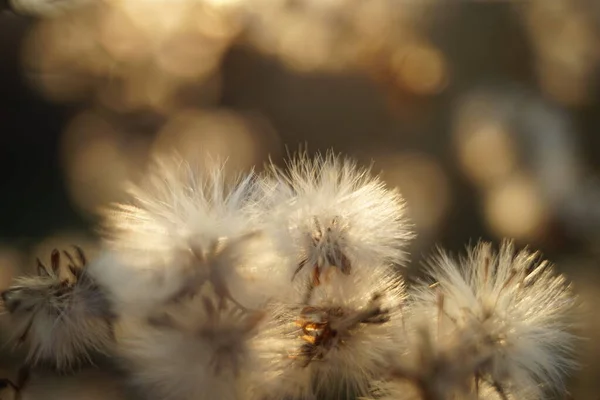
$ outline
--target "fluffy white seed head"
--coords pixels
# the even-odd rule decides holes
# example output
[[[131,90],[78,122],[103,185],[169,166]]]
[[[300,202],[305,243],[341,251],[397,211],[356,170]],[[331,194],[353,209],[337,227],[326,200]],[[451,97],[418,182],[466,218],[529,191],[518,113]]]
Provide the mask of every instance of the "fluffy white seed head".
[[[107,228],[110,235],[106,240],[112,246],[127,253],[132,262],[143,264],[162,262],[169,264],[179,261],[182,251],[187,251],[196,245],[203,251],[207,250],[214,240],[239,236],[247,231],[249,222],[244,213],[244,208],[255,177],[251,173],[238,179],[231,179],[225,176],[224,165],[217,161],[212,161],[203,166],[193,166],[173,155],[169,158],[159,158],[154,160],[140,185],[132,185],[129,190],[131,201],[125,204],[118,204],[108,212]]]
[[[249,287],[239,281],[247,279],[260,280],[263,267],[268,268],[275,263],[266,237],[257,231],[253,220],[256,197],[251,194],[255,187],[255,176],[251,173],[237,179],[228,179],[221,163],[209,163],[202,168],[192,167],[177,158],[157,159],[141,184],[132,188],[130,203],[116,205],[108,214],[106,224],[106,255],[94,266],[94,273],[110,290],[120,308],[130,313],[144,314],[153,309],[157,304],[191,294],[206,280],[217,286],[221,297],[231,297],[232,285],[237,287],[236,294],[253,303],[260,302],[266,294],[264,289],[277,286],[277,270],[271,271],[272,284],[255,285],[257,289],[251,294],[243,292]]]
[[[478,336],[471,331],[462,331],[454,326],[441,324],[438,317],[428,314],[423,314],[419,306],[405,311],[405,323],[402,327],[401,337],[405,340],[404,351],[400,348],[390,353],[388,370],[376,387],[380,392],[376,398],[404,400],[444,400],[450,398],[455,399],[484,399],[481,388],[486,384],[475,379],[476,371],[488,360],[489,352],[481,348]]]
[[[330,398],[350,398],[367,394],[371,380],[383,372],[389,352],[397,350],[402,343],[394,336],[402,322],[402,306],[405,297],[402,282],[390,269],[380,268],[388,273],[361,273],[359,269],[348,276],[342,275],[312,289],[312,294],[305,304],[280,304],[272,328],[260,332],[253,342],[256,352],[272,359],[267,364],[279,369],[267,376],[262,384],[269,394],[268,399],[292,398],[297,399]]]
[[[572,333],[572,320],[576,298],[564,276],[555,273],[547,261],[539,261],[539,255],[525,250],[516,252],[512,243],[505,240],[496,254],[489,243],[481,243],[469,251],[468,256],[457,262],[443,253],[430,265],[429,273],[436,283],[431,286],[421,286],[414,291],[414,313],[436,321],[436,329],[450,330],[455,337],[457,347],[474,348],[487,359],[474,371],[481,377],[498,385],[508,393],[529,392],[535,398],[541,398],[545,390],[562,389],[564,376],[574,365],[572,353],[575,339]]]
[[[247,342],[255,335],[264,316],[264,312],[240,309],[234,302],[223,301],[210,286],[205,286],[195,297],[163,307],[146,319],[124,319],[117,327],[117,338],[121,354],[132,371],[134,379],[148,398],[162,400],[198,400],[207,399],[240,400],[248,398],[245,389],[246,375],[258,366]]]
[[[17,278],[11,287],[2,293],[3,305],[10,315],[11,334],[11,343],[16,346],[25,346],[27,350],[27,362],[33,364],[43,363],[61,370],[69,370],[83,363],[90,363],[93,353],[109,353],[113,347],[111,307],[103,290],[88,273],[83,254],[77,249],[78,258],[66,252],[62,255],[69,259],[69,263],[61,262],[61,255],[56,249],[52,254],[51,269],[40,262],[38,266],[38,275]]]
[[[407,257],[405,248],[412,235],[405,213],[404,201],[397,191],[386,189],[385,185],[379,178],[371,176],[370,171],[359,167],[352,161],[330,153],[310,159],[306,154],[302,153],[291,160],[286,171],[272,166],[268,175],[263,181],[263,194],[269,201],[264,203],[267,230],[278,240],[280,250],[290,259],[290,275],[303,282],[309,279],[318,280],[320,275],[333,266],[348,275],[354,267],[371,269],[390,264],[403,264]]]

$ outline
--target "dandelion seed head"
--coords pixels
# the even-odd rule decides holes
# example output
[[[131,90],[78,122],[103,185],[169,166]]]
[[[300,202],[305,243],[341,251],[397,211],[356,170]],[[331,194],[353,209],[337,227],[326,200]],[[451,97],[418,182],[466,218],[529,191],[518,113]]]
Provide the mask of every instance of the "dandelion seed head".
[[[405,315],[405,323],[401,336],[405,340],[404,352],[396,351],[390,353],[389,361],[388,380],[384,380],[375,386],[385,394],[379,395],[386,399],[398,398],[398,394],[402,392],[407,399],[434,399],[450,397],[455,398],[476,398],[473,388],[474,374],[481,362],[485,360],[485,354],[480,353],[476,337],[469,332],[460,332],[452,327],[441,326],[436,319],[429,315],[423,315],[419,309],[410,309]]]
[[[396,275],[380,273],[370,274],[356,272],[315,288],[309,304],[281,304],[275,327],[258,335],[253,344],[259,348],[269,347],[269,356],[276,360],[280,372],[271,374],[275,382],[270,382],[271,392],[278,394],[272,398],[293,398],[310,399],[321,396],[351,396],[367,394],[370,380],[380,373],[389,352],[399,347],[394,335],[399,329],[404,298],[403,285]]]
[[[230,179],[225,174],[222,162],[211,162],[202,168],[194,168],[177,157],[157,159],[150,169],[144,181],[130,190],[131,198],[129,203],[116,205],[107,213],[106,230],[106,246],[110,254],[96,269],[99,279],[104,280],[118,304],[132,312],[141,313],[148,312],[158,303],[182,296],[190,295],[208,279],[219,288],[221,296],[231,297],[230,285],[236,285],[241,293],[248,287],[238,281],[250,279],[257,281],[268,275],[255,272],[273,265],[273,259],[269,257],[268,240],[257,231],[253,219],[257,198],[253,194],[256,182],[253,173]],[[253,294],[243,293],[248,301],[260,302],[266,294],[261,290],[275,285],[261,285]],[[277,277],[276,270],[269,279]]]
[[[118,327],[117,336],[122,356],[130,366],[136,383],[152,398],[163,399],[245,399],[245,389],[246,375],[257,366],[248,343],[256,334],[262,321],[265,316],[263,312],[241,309],[235,304],[221,299],[212,288],[205,286],[198,295],[185,301],[163,307],[145,320],[135,319],[124,320]]]
[[[291,270],[295,270],[299,263],[304,267],[295,272],[302,281],[318,268],[322,273],[333,266],[348,275],[356,267],[370,268],[390,264],[403,264],[407,257],[405,248],[412,235],[405,213],[404,201],[397,191],[386,189],[385,184],[377,177],[371,176],[369,170],[358,167],[354,162],[331,153],[310,159],[302,152],[289,162],[287,172],[273,167],[263,183],[263,192],[267,193],[268,225],[273,232],[273,236],[279,240],[280,248],[293,260]]]
[[[202,167],[194,167],[175,156],[171,158],[161,158],[154,161],[141,184],[129,187],[130,202],[116,205],[107,213],[106,227],[108,244],[117,249],[126,253],[131,262],[143,265],[156,263],[175,264],[181,262],[182,253],[189,253],[191,247],[197,247],[196,251],[205,255],[213,247],[227,240],[245,234],[250,222],[243,210],[247,205],[248,194],[252,189],[254,178],[252,173],[237,179],[227,179],[222,162],[211,161]]]
[[[92,361],[92,356],[97,353],[108,354],[112,348],[112,321],[113,317],[111,307],[103,291],[89,274],[83,258],[83,265],[61,263],[61,255],[56,249],[52,254],[52,265],[49,269],[39,261],[38,266],[38,275],[18,277],[12,286],[2,293],[3,306],[9,312],[12,329],[10,341],[15,347],[24,346],[27,350],[27,362],[34,364],[46,364],[60,370],[69,370]]]
[[[457,262],[442,253],[431,265],[429,273],[438,284],[435,288],[422,287],[415,290],[414,299],[418,312],[437,320],[441,324],[478,338],[480,347],[490,352],[489,360],[480,367],[479,372],[493,381],[506,386],[506,390],[517,392],[534,388],[539,392],[534,397],[539,397],[547,390],[563,390],[563,376],[574,367],[573,352],[575,337],[572,333],[572,320],[576,299],[564,276],[557,274],[547,261],[540,261],[538,255],[527,250],[515,251],[513,244],[505,240],[497,253],[493,251],[490,244],[482,243],[470,250],[467,257]],[[443,305],[440,310],[439,297],[443,296]]]

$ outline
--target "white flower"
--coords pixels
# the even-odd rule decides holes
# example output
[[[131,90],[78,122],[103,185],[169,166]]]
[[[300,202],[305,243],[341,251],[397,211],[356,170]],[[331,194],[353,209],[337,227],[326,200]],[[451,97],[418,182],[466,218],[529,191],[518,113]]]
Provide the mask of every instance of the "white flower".
[[[16,346],[25,345],[27,349],[27,362],[34,364],[43,362],[53,366],[60,370],[68,370],[84,362],[89,363],[93,353],[110,353],[113,341],[111,324],[113,317],[110,304],[102,290],[89,274],[83,252],[78,247],[76,257],[67,252],[62,252],[70,263],[61,263],[61,253],[57,250],[52,251],[50,269],[38,260],[37,276],[27,276],[18,278],[11,287],[2,293],[3,306],[10,314],[13,334],[11,340]]]
[[[134,381],[145,394],[146,398],[162,400],[200,400],[205,399],[246,400],[245,376],[257,366],[248,342],[255,334],[265,314],[259,311],[243,310],[231,301],[221,302],[221,298],[209,285],[205,285],[195,297],[165,306],[146,319],[124,319],[116,331],[121,356],[125,359],[132,372]]]
[[[202,168],[194,168],[176,157],[170,159],[158,159],[152,166],[141,185],[131,188],[131,201],[126,204],[119,204],[108,213],[106,224],[106,254],[93,266],[94,274],[111,292],[119,308],[131,313],[146,314],[162,302],[171,301],[193,294],[205,281],[210,281],[221,298],[245,303],[245,307],[253,307],[267,296],[269,289],[276,286],[277,269],[270,271],[270,267],[275,265],[268,241],[258,230],[253,220],[256,197],[252,194],[255,186],[255,176],[251,173],[239,179],[227,179],[221,163],[209,163]],[[273,282],[260,281],[261,277],[268,278]],[[249,280],[254,280],[252,286],[244,284]],[[245,291],[257,287],[251,294]],[[235,298],[231,292],[235,288]]]
[[[313,296],[308,304],[279,304],[271,329],[261,331],[252,342],[254,350],[270,360],[263,363],[274,368],[261,384],[269,394],[263,398],[272,399],[290,398],[299,399],[328,398],[348,398],[367,394],[371,380],[381,374],[386,365],[387,356],[402,344],[395,335],[402,323],[402,305],[405,298],[402,281],[396,274],[383,268],[374,273],[358,269],[348,276],[343,274],[330,282],[314,288]]]
[[[386,189],[384,183],[377,177],[371,176],[368,169],[359,168],[354,162],[329,153],[325,156],[319,155],[310,160],[305,153],[301,153],[289,162],[287,172],[273,166],[263,181],[264,198],[269,199],[263,205],[266,210],[264,214],[267,229],[279,243],[279,248],[290,260],[288,274],[302,285],[308,281],[317,287],[322,279],[326,279],[332,266],[348,276],[356,268],[372,269],[391,264],[403,264],[407,257],[405,248],[412,235],[405,214],[404,201],[397,191]]]
[[[571,320],[576,300],[564,276],[556,274],[547,261],[539,261],[538,254],[526,250],[515,252],[512,242],[504,241],[498,253],[493,252],[490,244],[482,243],[470,250],[467,257],[457,262],[442,253],[431,265],[428,271],[437,284],[417,288],[413,294],[413,313],[437,322],[433,325],[437,331],[445,334],[449,331],[455,342],[454,346],[463,350],[464,357],[471,352],[476,352],[482,358],[473,373],[506,393],[512,394],[526,392],[533,398],[541,398],[545,390],[563,390],[563,377],[574,365],[572,352],[575,338],[571,332]]]
[[[422,309],[417,307],[405,313],[405,323],[402,327],[402,336],[405,340],[404,351],[399,348],[390,353],[388,371],[375,386],[377,398],[388,400],[436,400],[457,399],[472,400],[495,399],[494,394],[500,396],[497,392],[490,394],[487,382],[476,377],[481,366],[486,364],[489,358],[489,350],[481,347],[480,338],[472,330],[461,330],[453,325],[440,323],[440,319],[427,313],[422,313]],[[521,400],[526,398],[517,397]]]

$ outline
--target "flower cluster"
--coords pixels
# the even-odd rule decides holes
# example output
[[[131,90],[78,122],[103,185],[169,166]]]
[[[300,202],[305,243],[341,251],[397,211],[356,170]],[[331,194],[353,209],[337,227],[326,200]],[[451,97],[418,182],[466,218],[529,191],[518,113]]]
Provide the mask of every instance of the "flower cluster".
[[[32,367],[43,361],[62,371],[78,362],[88,362],[97,351],[108,355],[129,371],[132,384],[146,399],[167,400],[240,399],[263,400],[289,400],[374,398],[401,400],[485,399],[542,399],[550,391],[564,391],[563,377],[573,366],[572,312],[576,301],[569,284],[535,253],[516,251],[508,240],[495,252],[488,243],[476,246],[464,260],[455,261],[443,254],[432,260],[428,272],[432,279],[406,287],[399,267],[407,262],[407,247],[413,236],[402,196],[350,160],[331,153],[310,159],[305,153],[295,156],[284,170],[271,165],[262,175],[252,172],[239,177],[226,177],[222,163],[215,162],[198,168],[176,158],[156,160],[140,185],[132,186],[129,202],[111,207],[105,214],[101,255],[88,264],[82,252],[64,254],[70,263],[61,265],[59,252],[52,253],[51,269],[39,263],[39,276],[22,278],[1,295],[15,328],[14,343],[28,348],[27,365]]]

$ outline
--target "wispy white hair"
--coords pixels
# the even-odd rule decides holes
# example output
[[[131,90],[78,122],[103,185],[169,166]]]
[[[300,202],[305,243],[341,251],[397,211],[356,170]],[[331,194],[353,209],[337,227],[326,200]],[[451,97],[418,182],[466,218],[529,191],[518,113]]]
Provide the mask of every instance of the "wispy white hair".
[[[105,292],[90,275],[86,265],[60,263],[60,251],[54,250],[52,254],[52,268],[46,268],[40,261],[37,275],[19,277],[7,290],[2,293],[3,306],[10,315],[9,321],[12,333],[9,341],[16,346],[24,345],[27,350],[27,364],[43,363],[59,370],[70,370],[78,366],[92,362],[92,356],[96,353],[109,354],[113,348],[112,325],[113,313]],[[67,252],[62,253],[74,261]]]
[[[575,366],[572,353],[576,338],[572,332],[573,313],[575,309],[576,299],[565,277],[555,272],[548,261],[540,260],[539,254],[527,250],[515,251],[514,246],[510,241],[503,241],[498,252],[494,252],[490,243],[481,243],[469,251],[467,256],[458,262],[442,253],[431,263],[428,272],[436,283],[432,286],[423,285],[413,290],[414,312],[440,322],[438,325],[456,330],[469,341],[476,340],[480,352],[489,352],[488,360],[475,371],[479,376],[496,384],[508,393],[529,392],[533,398],[541,398],[549,390],[562,390],[564,374]]]
[[[405,298],[402,280],[388,269],[382,268],[368,274],[360,269],[347,276],[340,276],[315,288],[309,304],[279,304],[275,328],[261,331],[252,343],[264,357],[271,357],[270,364],[280,369],[266,377],[263,386],[270,394],[267,399],[293,398],[298,399],[329,398],[351,398],[367,394],[371,380],[382,373],[389,353],[402,347],[402,343],[395,335],[402,323],[402,306]]]
[[[250,194],[254,191],[256,179],[253,172],[230,180],[226,175],[222,163],[210,161],[203,168],[191,166],[176,156],[156,159],[141,184],[132,186],[130,190],[131,198],[129,202],[116,205],[107,213],[105,235],[107,252],[94,268],[94,273],[111,292],[119,306],[133,313],[144,313],[164,301],[191,293],[206,279],[217,280],[223,292],[229,292],[227,285],[236,285],[242,293],[246,286],[237,283],[241,275],[258,279],[257,269],[263,264],[271,261],[265,248],[255,243],[259,235],[253,222],[255,213],[249,211],[256,205],[256,196]],[[270,278],[277,277],[276,270]],[[220,293],[224,296],[231,293]]]
[[[147,319],[124,319],[118,326],[116,332],[120,353],[132,373],[134,382],[140,387],[146,398],[162,400],[198,400],[207,399],[240,400],[248,398],[244,389],[245,375],[258,366],[248,344],[249,340],[254,336],[265,314],[259,311],[243,310],[230,302],[220,305],[220,300],[210,287],[204,286],[201,292],[193,298],[164,307]]]
[[[352,268],[365,268],[370,269],[389,264],[403,264],[407,259],[406,246],[412,237],[411,228],[406,217],[404,200],[396,190],[387,189],[383,181],[371,175],[369,169],[358,167],[355,162],[330,152],[325,155],[318,154],[312,159],[305,153],[299,153],[288,163],[286,171],[271,165],[269,172],[263,181],[263,190],[268,201],[264,203],[267,211],[265,215],[267,224],[283,251],[290,258],[290,274],[298,273],[299,281],[304,281],[316,265],[325,270],[334,265],[348,272]],[[295,271],[299,264],[306,266]]]
[[[472,330],[462,330],[450,324],[443,324],[440,318],[424,313],[418,306],[404,312],[405,319],[401,335],[405,343],[404,348],[395,349],[389,353],[389,368],[381,381],[373,386],[378,392],[377,398],[388,400],[444,400],[449,398],[471,400],[488,399],[489,395],[483,388],[487,385],[487,381],[482,381],[478,375],[479,368],[488,362],[489,350],[481,345],[481,338]]]

